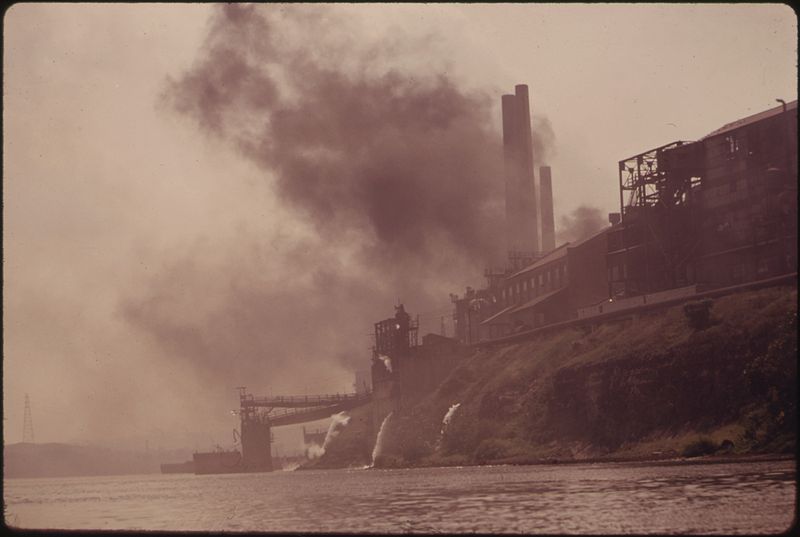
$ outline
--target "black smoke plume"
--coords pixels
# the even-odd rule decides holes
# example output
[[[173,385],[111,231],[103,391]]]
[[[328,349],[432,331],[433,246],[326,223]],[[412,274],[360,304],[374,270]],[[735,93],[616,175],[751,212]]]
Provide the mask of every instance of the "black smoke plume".
[[[233,142],[244,154],[275,174],[277,192],[316,224],[318,233],[331,239],[356,229],[365,243],[393,264],[409,256],[426,257],[436,252],[442,241],[479,259],[493,251],[498,223],[499,140],[491,122],[492,102],[486,93],[462,90],[455,81],[445,76],[393,68],[402,52],[388,45],[362,49],[350,43],[327,49],[328,42],[335,42],[347,23],[322,8],[263,8],[228,5],[217,13],[205,50],[196,65],[182,77],[170,81],[165,98],[177,110],[194,118],[203,129]],[[305,39],[294,40],[286,34],[294,27],[305,28]]]
[[[194,122],[204,133],[228,143],[261,168],[277,194],[297,217],[311,223],[314,234],[293,246],[274,248],[269,238],[252,233],[232,235],[223,249],[200,242],[172,255],[161,272],[123,304],[124,318],[150,336],[170,356],[184,359],[206,381],[271,385],[276,391],[325,389],[326,376],[366,365],[372,322],[393,315],[392,307],[400,299],[411,313],[437,309],[428,328],[438,330],[441,315],[448,315],[448,294],[479,278],[486,263],[502,255],[503,189],[500,137],[491,116],[498,111],[488,91],[468,90],[436,68],[426,42],[398,36],[373,42],[359,42],[347,20],[329,6],[256,6],[226,5],[216,10],[205,45],[190,70],[167,81],[161,104]]]
[[[582,205],[574,209],[569,215],[563,215],[560,219],[560,224],[557,230],[558,243],[571,242],[575,242],[586,238],[595,232],[605,227],[607,223],[604,217],[602,210],[596,207]]]

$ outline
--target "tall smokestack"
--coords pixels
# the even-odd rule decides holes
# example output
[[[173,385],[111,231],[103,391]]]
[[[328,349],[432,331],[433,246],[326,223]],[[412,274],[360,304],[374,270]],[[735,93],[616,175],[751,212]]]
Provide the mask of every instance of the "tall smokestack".
[[[539,252],[538,207],[535,188],[534,169],[534,160],[532,139],[531,120],[528,86],[523,84],[515,85],[515,92],[520,136],[519,140],[520,164],[520,178],[521,226],[520,240],[523,251],[534,253]]]
[[[553,204],[552,185],[551,168],[548,166],[540,166],[539,171],[540,187],[539,191],[540,195],[540,206],[542,237],[542,252],[545,253],[555,249],[554,209]]]
[[[502,95],[503,143],[504,155],[505,189],[506,242],[507,251],[518,250],[519,246],[517,239],[520,227],[519,214],[519,170],[517,117],[515,96],[510,94]]]
[[[539,251],[538,228],[538,206],[536,200],[535,184],[533,162],[534,162],[528,89],[527,85],[515,85],[515,95],[502,95],[503,133],[506,194],[506,213],[508,250],[530,254],[535,254]]]

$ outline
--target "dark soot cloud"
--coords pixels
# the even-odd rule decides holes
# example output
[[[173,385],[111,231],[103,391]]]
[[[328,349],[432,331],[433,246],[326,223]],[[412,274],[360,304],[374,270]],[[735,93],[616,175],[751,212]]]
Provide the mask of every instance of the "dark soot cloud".
[[[216,10],[207,39],[194,65],[181,76],[167,81],[161,104],[193,120],[204,132],[229,143],[264,170],[279,197],[315,230],[316,235],[289,249],[271,248],[270,237],[234,233],[224,248],[189,246],[181,253],[173,253],[144,289],[135,289],[121,307],[127,321],[151,337],[169,357],[185,359],[208,382],[264,384],[302,390],[303,378],[327,368],[365,366],[372,322],[393,314],[392,305],[400,298],[412,313],[448,306],[448,293],[477,278],[488,261],[502,252],[503,190],[500,138],[491,121],[492,100],[486,92],[462,89],[455,81],[428,69],[433,59],[403,55],[418,45],[394,35],[391,42],[357,43],[347,22],[328,6],[251,6],[225,5]],[[439,312],[426,329],[439,329]]]
[[[438,252],[442,239],[463,253],[483,257],[495,253],[496,235],[502,217],[500,212],[501,176],[499,140],[491,122],[492,102],[486,93],[464,91],[446,76],[391,68],[400,53],[393,47],[341,47],[334,52],[323,50],[334,34],[347,31],[336,17],[317,14],[303,39],[293,41],[288,34],[295,26],[311,17],[307,10],[226,6],[217,12],[207,44],[194,68],[170,84],[165,97],[176,109],[195,119],[204,130],[234,142],[247,156],[276,175],[277,192],[316,224],[323,237],[335,236],[345,229],[363,230],[365,243],[392,252],[392,264],[404,256],[431,256]]]

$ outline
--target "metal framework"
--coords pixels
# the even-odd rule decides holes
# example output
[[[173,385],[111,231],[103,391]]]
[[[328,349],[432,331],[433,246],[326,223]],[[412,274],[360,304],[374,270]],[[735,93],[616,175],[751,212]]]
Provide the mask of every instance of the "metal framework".
[[[240,398],[240,407],[238,411],[241,422],[241,430],[240,437],[242,450],[241,459],[243,468],[247,471],[268,471],[272,469],[271,452],[272,435],[271,428],[277,426],[293,425],[326,418],[336,413],[363,405],[371,401],[372,396],[371,392],[323,395],[257,397],[246,392],[246,387],[238,387]]]
[[[240,393],[240,407],[239,414],[242,420],[265,423],[271,426],[280,426],[306,422],[324,418],[338,412],[351,409],[369,402],[372,396],[371,392],[367,392],[344,394],[282,396],[273,396],[257,397],[247,393],[245,387],[239,387]]]
[[[623,217],[635,207],[651,207],[660,204],[671,206],[685,203],[692,188],[698,184],[700,176],[695,176],[692,172],[696,171],[693,160],[694,155],[688,155],[675,149],[690,146],[692,142],[676,141],[623,160],[619,162],[620,206]]]
[[[373,348],[373,359],[380,355],[393,357],[399,353],[403,353],[411,348],[418,346],[418,335],[419,319],[412,320],[402,305],[396,307],[396,312],[395,317],[383,320],[374,324],[375,345]]]
[[[638,261],[629,258],[628,269],[632,272],[626,284],[627,293],[651,292],[687,283],[691,276],[690,258],[699,240],[699,235],[696,231],[697,214],[692,204],[693,193],[700,185],[703,167],[703,145],[699,143],[676,141],[619,161],[620,206],[623,226],[624,245]]]

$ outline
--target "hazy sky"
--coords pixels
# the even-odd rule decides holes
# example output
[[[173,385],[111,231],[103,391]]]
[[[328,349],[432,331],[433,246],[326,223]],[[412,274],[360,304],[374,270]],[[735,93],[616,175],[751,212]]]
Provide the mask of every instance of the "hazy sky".
[[[529,85],[534,119],[549,126],[546,160],[553,168],[556,222],[582,204],[618,211],[617,161],[672,140],[694,140],[730,121],[796,98],[796,17],[789,7],[778,5],[441,5],[262,6],[223,13],[215,5],[15,4],[4,18],[4,385],[4,436],[6,443],[21,441],[24,393],[31,394],[36,441],[150,441],[150,445],[195,441],[200,448],[229,440],[237,386],[246,385],[257,393],[341,392],[351,389],[354,368],[368,366],[371,322],[389,316],[398,297],[434,331],[449,310],[448,292],[462,293],[464,284],[480,285],[484,260],[474,255],[493,226],[492,190],[501,177],[489,177],[499,155],[499,97],[521,82]],[[396,181],[374,182],[375,162],[401,170],[410,189],[385,193]],[[394,215],[386,198],[408,202],[406,212]],[[321,128],[331,136],[306,140]],[[397,100],[381,99],[398,87]],[[268,98],[270,79],[278,89]]]

